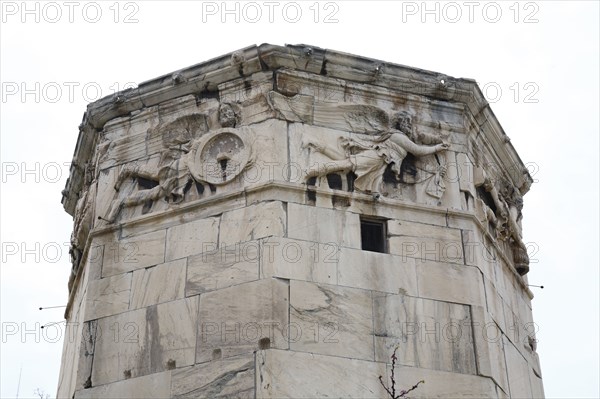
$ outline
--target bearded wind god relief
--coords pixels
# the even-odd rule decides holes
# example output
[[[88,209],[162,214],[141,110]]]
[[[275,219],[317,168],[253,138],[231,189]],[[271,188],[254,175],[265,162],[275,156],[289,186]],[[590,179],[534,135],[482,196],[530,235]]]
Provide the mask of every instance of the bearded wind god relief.
[[[438,199],[443,195],[445,188],[443,180],[445,169],[445,162],[441,159],[443,152],[449,148],[449,144],[445,143],[441,138],[423,134],[418,137],[414,132],[412,124],[412,118],[407,112],[399,112],[391,120],[392,128],[375,135],[356,137],[339,137],[338,144],[344,151],[342,156],[337,148],[331,148],[319,141],[309,138],[303,141],[302,147],[323,154],[332,161],[312,166],[306,171],[306,180],[313,178],[319,179],[333,173],[347,173],[351,172],[355,174],[354,187],[356,191],[376,195],[391,195],[383,186],[384,175],[389,167],[392,171],[397,181],[407,183],[423,183],[427,185],[425,190],[427,194]],[[402,164],[409,154],[415,157],[420,157],[428,155],[439,154],[438,165],[432,171],[421,167],[420,171],[424,178],[410,182],[402,176]]]

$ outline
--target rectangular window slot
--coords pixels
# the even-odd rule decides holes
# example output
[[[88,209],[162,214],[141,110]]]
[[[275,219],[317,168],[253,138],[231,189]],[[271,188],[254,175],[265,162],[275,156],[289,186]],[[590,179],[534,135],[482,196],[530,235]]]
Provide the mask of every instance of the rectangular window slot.
[[[361,228],[361,246],[362,250],[383,253],[387,253],[387,236],[386,221],[384,220],[361,218],[360,224]]]

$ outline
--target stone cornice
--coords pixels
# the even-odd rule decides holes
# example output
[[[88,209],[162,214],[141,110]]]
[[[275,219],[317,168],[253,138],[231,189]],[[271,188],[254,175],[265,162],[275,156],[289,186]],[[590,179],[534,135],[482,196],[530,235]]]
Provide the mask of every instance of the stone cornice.
[[[194,95],[200,98],[218,96],[218,86],[232,80],[250,76],[257,72],[274,71],[284,68],[365,84],[394,91],[422,96],[437,100],[464,104],[487,141],[497,155],[504,170],[520,169],[522,173],[512,173],[511,178],[522,194],[526,193],[533,181],[475,81],[470,79],[454,78],[438,73],[306,45],[293,45],[281,46],[264,44],[257,46],[252,46],[140,83],[138,87],[122,91],[89,104],[83,118],[68,180],[61,200],[65,209],[72,216],[81,189],[84,183],[84,167],[93,155],[98,134],[109,120],[186,95]]]

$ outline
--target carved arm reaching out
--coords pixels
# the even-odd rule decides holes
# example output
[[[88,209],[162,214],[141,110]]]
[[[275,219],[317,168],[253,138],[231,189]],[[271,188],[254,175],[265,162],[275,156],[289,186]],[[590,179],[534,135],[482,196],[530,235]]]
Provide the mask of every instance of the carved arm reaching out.
[[[403,148],[408,152],[416,156],[420,156],[429,155],[445,150],[449,149],[449,144],[445,143],[438,144],[433,146],[421,145],[416,144],[403,134],[395,133],[389,138],[394,142],[399,145]]]

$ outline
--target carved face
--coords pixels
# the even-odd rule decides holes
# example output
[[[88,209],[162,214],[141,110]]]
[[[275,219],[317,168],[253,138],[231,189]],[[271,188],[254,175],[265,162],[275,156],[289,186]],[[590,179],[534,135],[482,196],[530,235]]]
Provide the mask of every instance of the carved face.
[[[227,104],[222,104],[219,109],[219,122],[222,127],[235,127],[237,121],[235,112],[231,105]]]
[[[412,117],[406,111],[401,111],[394,116],[392,124],[394,128],[401,131],[406,134],[410,137],[412,134]]]
[[[398,120],[398,129],[403,132],[409,135],[412,133],[412,120],[410,116],[405,116],[407,117],[403,117]]]

